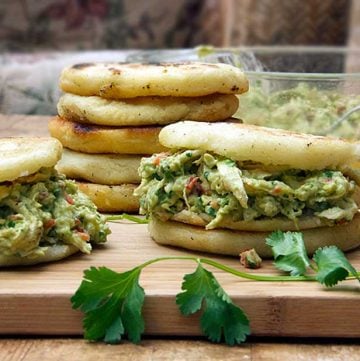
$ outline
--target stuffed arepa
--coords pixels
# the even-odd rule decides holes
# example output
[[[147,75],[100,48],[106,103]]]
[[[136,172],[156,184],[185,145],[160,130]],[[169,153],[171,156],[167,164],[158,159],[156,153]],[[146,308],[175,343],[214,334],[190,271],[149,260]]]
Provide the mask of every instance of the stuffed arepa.
[[[79,192],[75,182],[68,180],[54,168],[61,156],[62,148],[60,142],[53,138],[25,137],[21,138],[0,138],[0,151],[2,155],[0,162],[1,175],[0,184],[0,266],[28,265],[59,260],[79,251],[86,253],[90,253],[92,249],[92,244],[105,242],[110,231],[105,222],[105,218],[97,212],[95,205],[83,193]]]
[[[197,250],[223,254],[236,255],[248,248],[255,248],[262,257],[271,257],[271,249],[265,245],[265,237],[274,230],[299,230],[303,232],[307,250],[311,253],[319,246],[335,244],[344,250],[352,249],[360,244],[360,219],[357,200],[358,190],[356,172],[351,171],[351,163],[360,158],[360,143],[347,141],[335,138],[322,137],[236,123],[212,123],[180,122],[165,127],[160,133],[160,143],[172,150],[143,159],[140,168],[142,181],[135,193],[140,197],[140,211],[150,217],[150,233],[157,242]]]

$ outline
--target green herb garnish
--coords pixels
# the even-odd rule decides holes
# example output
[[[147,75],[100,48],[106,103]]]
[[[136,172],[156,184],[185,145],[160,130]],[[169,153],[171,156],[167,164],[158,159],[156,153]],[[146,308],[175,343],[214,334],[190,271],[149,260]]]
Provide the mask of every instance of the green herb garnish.
[[[90,340],[102,340],[108,343],[116,343],[120,341],[125,332],[130,340],[135,343],[139,342],[141,333],[144,331],[144,322],[141,311],[145,295],[144,290],[140,287],[138,282],[141,270],[138,268],[122,273],[115,272],[105,267],[96,268],[92,267],[84,272],[84,279],[76,293],[71,300],[74,308],[78,308],[83,311],[86,315],[83,322],[85,332],[84,337]]]
[[[250,333],[250,323],[244,311],[236,305],[232,301],[211,272],[204,268],[205,264],[239,277],[262,282],[317,281],[329,288],[346,279],[360,279],[360,275],[349,262],[342,251],[334,246],[326,247],[316,250],[312,260],[308,259],[301,232],[273,232],[265,241],[271,247],[274,255],[274,265],[279,269],[290,273],[290,275],[264,275],[252,273],[242,272],[211,259],[188,256],[178,257],[163,257],[152,259],[132,269],[122,273],[115,272],[105,267],[92,267],[84,272],[84,279],[71,300],[74,309],[79,309],[85,313],[83,323],[85,339],[103,341],[109,343],[117,343],[125,336],[134,343],[138,343],[145,328],[142,311],[145,295],[143,288],[139,285],[139,280],[142,270],[149,265],[162,261],[180,260],[196,262],[197,268],[193,273],[184,275],[181,292],[176,295],[176,303],[184,317],[201,311],[200,326],[203,333],[213,342],[219,342],[223,340],[226,344],[231,345],[242,343]],[[311,269],[312,275],[305,274]]]
[[[310,265],[310,261],[307,254],[302,236],[302,234],[298,232],[287,232],[275,231],[266,240],[266,244],[272,248],[276,267],[281,270],[288,272],[293,276],[304,275],[307,269]]]
[[[189,315],[194,313],[201,309],[203,304],[204,310],[200,319],[201,327],[205,335],[207,335],[212,342],[220,342],[223,336],[227,344],[232,345],[240,343],[244,341],[250,332],[249,321],[244,313],[240,308],[233,304],[231,300],[219,284],[211,272],[207,271],[199,262],[197,269],[194,273],[185,275],[182,286],[183,292],[176,296],[176,302],[179,307],[182,314]]]
[[[331,287],[335,285],[339,282],[345,279],[350,275],[352,275],[360,281],[359,275],[354,268],[346,258],[343,252],[338,248],[334,246],[329,246],[317,250],[314,255],[313,259],[317,266],[317,275],[316,277],[318,281],[328,287]]]
[[[147,218],[131,215],[124,213],[121,214],[109,215],[104,216],[107,222],[115,222],[121,220],[127,220],[135,223],[142,224],[146,224],[149,222]]]
[[[308,258],[303,239],[302,233],[298,232],[285,232],[275,231],[266,239],[266,243],[272,247],[275,261],[274,264],[279,270],[288,271],[292,275],[304,276],[310,268],[315,272],[315,279],[320,283],[328,287],[332,287],[342,280],[352,276],[360,281],[360,275],[350,263],[343,252],[337,246],[328,246],[323,248],[319,248],[314,254],[312,261]]]
[[[187,315],[193,314],[203,308],[203,313],[201,317],[201,327],[204,333],[210,340],[219,342],[224,337],[226,343],[231,345],[242,342],[250,332],[248,319],[243,311],[233,303],[214,277],[212,273],[203,268],[202,263],[209,263],[222,269],[222,265],[207,259],[198,259],[194,257],[164,257],[151,260],[129,271],[118,273],[104,267],[97,268],[93,267],[84,272],[84,279],[71,300],[74,309],[79,309],[85,313],[83,323],[85,339],[114,343],[119,342],[124,334],[128,335],[129,340],[136,343],[140,341],[141,335],[144,330],[144,321],[142,317],[142,308],[145,294],[139,283],[140,273],[145,267],[153,263],[167,260],[184,259],[197,262],[197,268],[194,273],[185,275],[182,287],[183,291],[176,296],[176,302],[182,314]]]

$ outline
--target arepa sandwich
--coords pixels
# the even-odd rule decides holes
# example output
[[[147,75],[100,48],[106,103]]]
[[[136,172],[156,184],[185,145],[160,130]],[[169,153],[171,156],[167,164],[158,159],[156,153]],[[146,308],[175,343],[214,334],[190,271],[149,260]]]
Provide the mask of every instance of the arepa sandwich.
[[[82,193],[78,189],[74,182],[67,179],[53,168],[61,157],[62,149],[61,143],[54,138],[38,137],[22,137],[17,138],[0,138],[0,267],[19,265],[28,265],[59,260],[79,251],[89,254],[92,249],[92,243],[104,243],[110,231],[105,222],[105,218],[97,212],[95,205]]]
[[[344,250],[352,249],[360,245],[360,218],[357,201],[357,177],[350,165],[360,157],[360,143],[324,137],[229,122],[213,123],[201,123],[186,121],[166,126],[159,134],[160,143],[172,151],[158,154],[143,159],[139,170],[142,180],[135,193],[140,199],[140,212],[150,217],[149,228],[152,238],[159,243],[219,254],[236,255],[249,248],[255,248],[261,257],[271,257],[271,250],[265,243],[266,235],[275,230],[303,232],[308,253],[313,253],[318,247],[333,244]]]

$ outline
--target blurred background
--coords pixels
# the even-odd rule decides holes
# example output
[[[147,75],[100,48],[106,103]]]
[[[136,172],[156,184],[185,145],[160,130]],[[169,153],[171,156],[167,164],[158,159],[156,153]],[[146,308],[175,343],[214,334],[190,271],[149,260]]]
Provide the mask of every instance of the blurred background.
[[[156,0],[0,0],[0,112],[5,113],[36,114],[55,114],[59,91],[57,85],[59,73],[64,66],[78,62],[95,61],[126,61],[129,55],[141,49],[168,49],[191,48],[201,45],[210,45],[218,47],[232,47],[261,45],[270,46],[312,46],[355,47],[360,46],[360,0],[178,0],[174,1]]]
[[[360,30],[360,1],[356,0],[180,0],[173,1],[154,0],[1,0],[0,5],[0,28],[1,50],[7,51],[62,50],[152,48],[182,48],[193,47],[200,44],[209,44],[217,46],[262,45],[341,45],[357,43]]]

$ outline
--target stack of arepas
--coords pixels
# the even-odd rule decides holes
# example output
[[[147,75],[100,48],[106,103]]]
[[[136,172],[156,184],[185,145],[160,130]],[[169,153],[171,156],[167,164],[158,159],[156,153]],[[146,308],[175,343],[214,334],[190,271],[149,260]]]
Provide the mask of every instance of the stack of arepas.
[[[139,208],[138,199],[132,194],[140,181],[137,169],[143,156],[167,150],[158,142],[158,135],[162,126],[182,120],[205,121],[222,121],[232,116],[238,108],[238,99],[235,94],[240,94],[248,90],[248,82],[244,75],[238,68],[225,64],[213,64],[197,63],[161,63],[157,64],[111,63],[79,64],[64,69],[60,78],[60,87],[65,93],[60,99],[58,105],[58,116],[50,121],[49,128],[50,134],[61,141],[65,149],[57,168],[68,177],[76,179],[81,190],[91,198],[101,212],[137,212]]]

